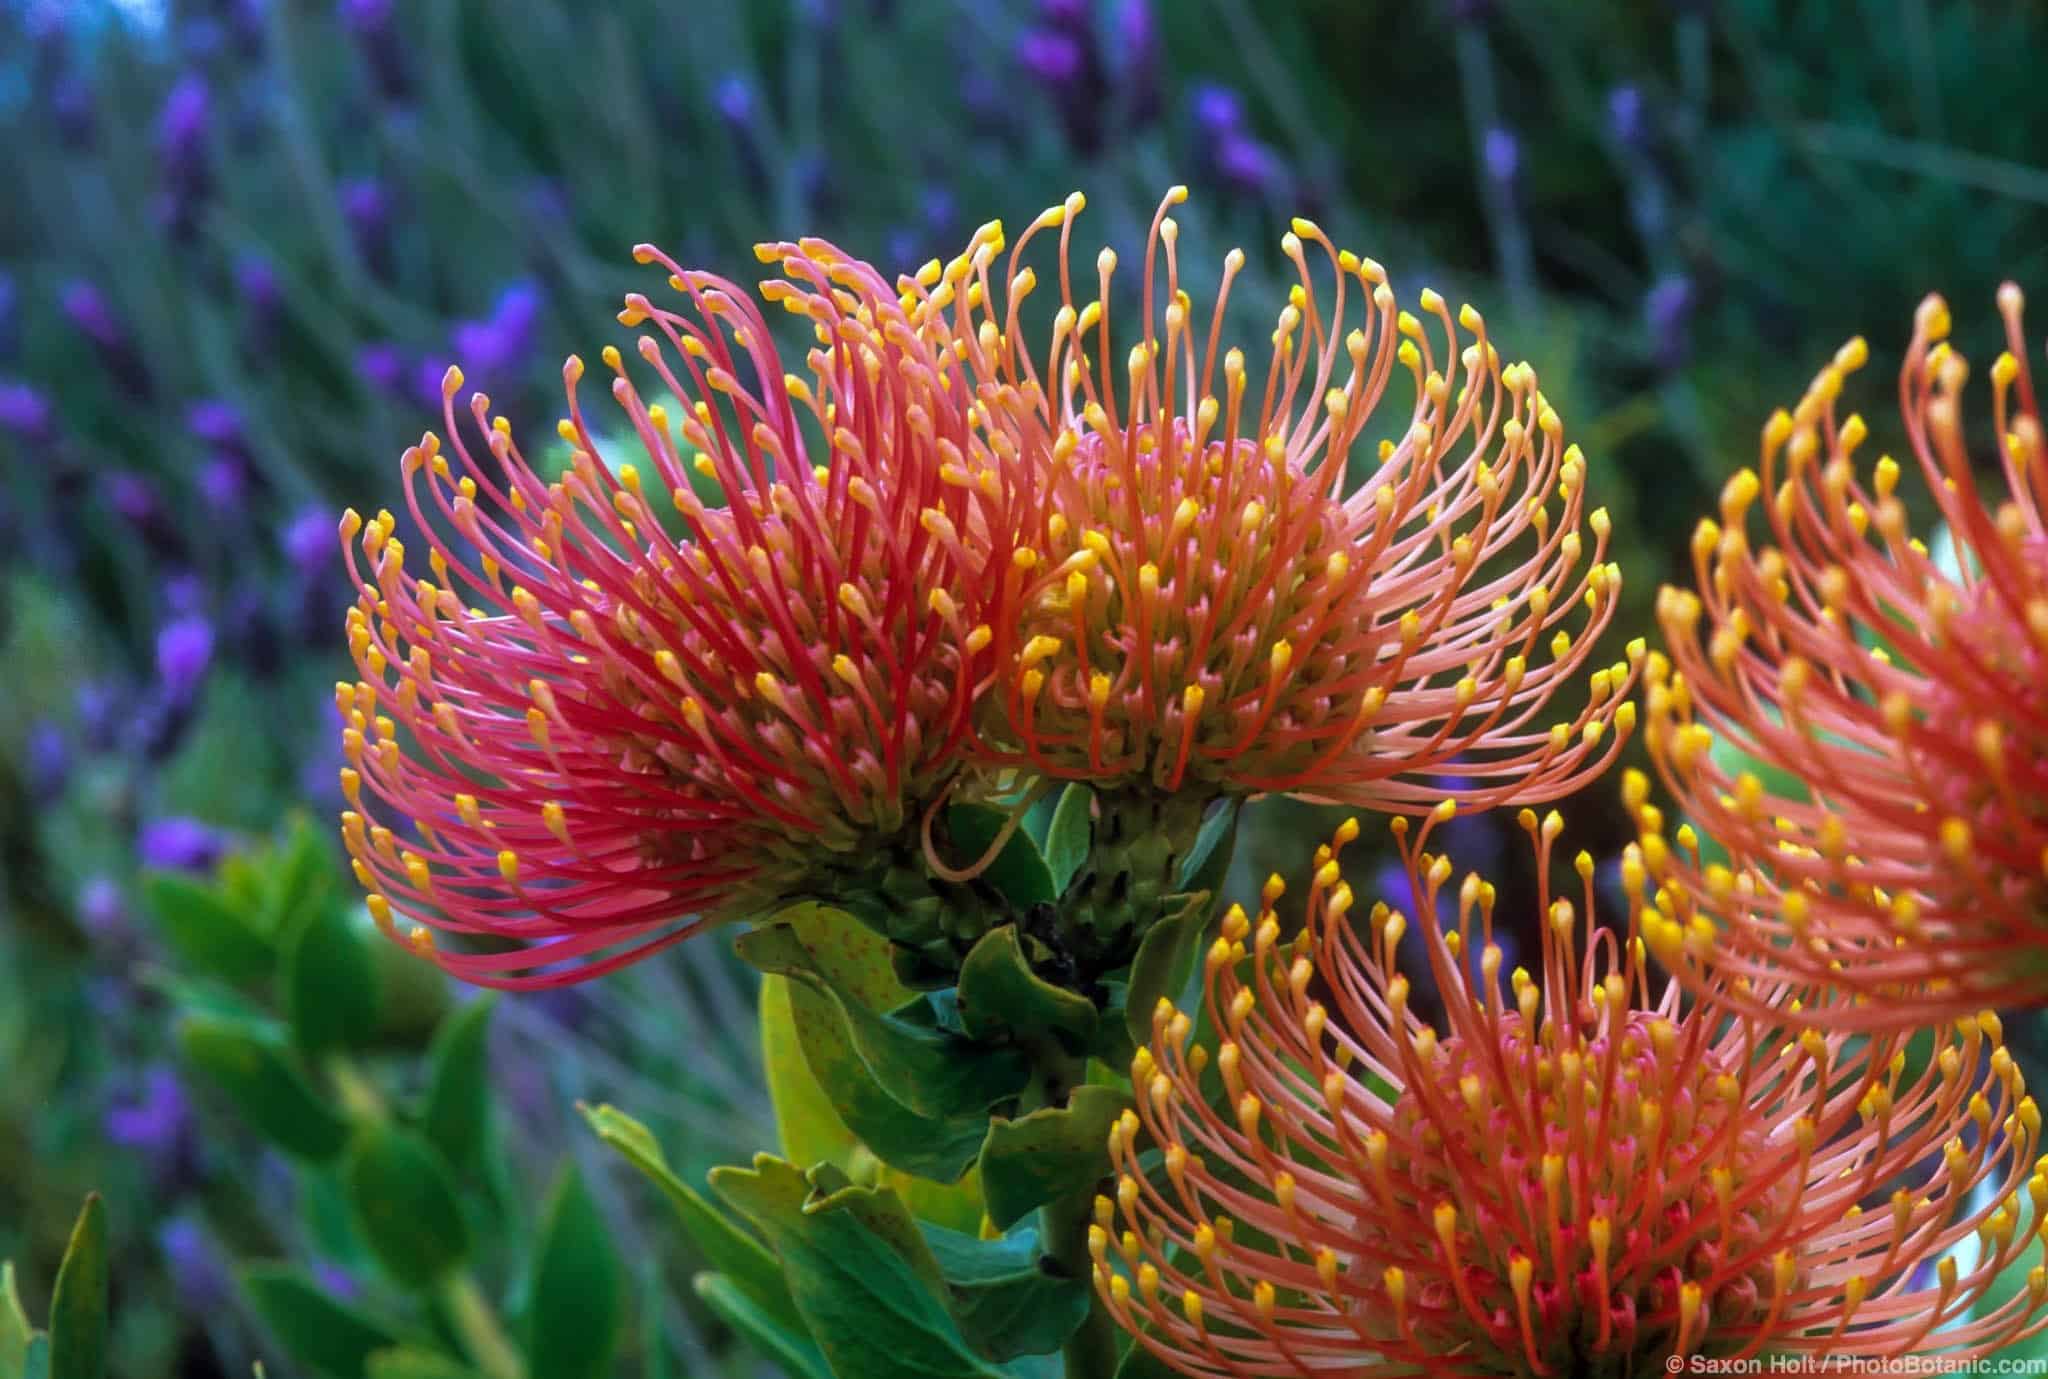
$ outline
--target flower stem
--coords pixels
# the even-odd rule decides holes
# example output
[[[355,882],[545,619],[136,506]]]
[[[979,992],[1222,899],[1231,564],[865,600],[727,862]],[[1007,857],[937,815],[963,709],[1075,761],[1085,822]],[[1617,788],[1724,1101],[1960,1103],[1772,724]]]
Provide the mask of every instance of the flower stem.
[[[448,1310],[450,1323],[470,1356],[490,1379],[525,1379],[524,1361],[504,1330],[502,1324],[472,1275],[465,1271],[452,1275],[443,1286],[442,1298]]]
[[[1065,1379],[1113,1379],[1119,1359],[1116,1329],[1093,1286],[1093,1265],[1088,1240],[1096,1193],[1094,1185],[1046,1205],[1041,1212],[1044,1251],[1063,1273],[1082,1282],[1089,1291],[1090,1304],[1088,1314],[1062,1347]],[[1038,1052],[1038,1073],[1026,1101],[1045,1106],[1063,1105],[1071,1089],[1086,1080],[1086,1060],[1049,1045]]]

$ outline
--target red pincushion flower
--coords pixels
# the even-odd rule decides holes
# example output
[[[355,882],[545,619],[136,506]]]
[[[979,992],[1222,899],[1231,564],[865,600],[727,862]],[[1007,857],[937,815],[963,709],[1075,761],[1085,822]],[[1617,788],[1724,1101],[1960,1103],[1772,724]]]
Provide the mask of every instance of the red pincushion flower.
[[[347,726],[345,838],[380,923],[395,910],[424,925],[413,936],[447,968],[479,982],[521,986],[591,976],[650,952],[714,920],[748,916],[796,895],[823,894],[843,904],[896,883],[922,814],[958,770],[973,685],[988,673],[990,633],[964,625],[957,605],[975,602],[983,551],[1009,565],[1002,538],[939,471],[991,443],[958,376],[910,328],[896,295],[873,269],[818,241],[760,247],[785,274],[762,291],[815,326],[809,383],[785,373],[761,312],[742,289],[641,247],[636,257],[669,267],[683,310],[628,296],[624,324],[653,324],[638,353],[679,408],[644,399],[611,348],[612,392],[644,468],[610,463],[575,395],[583,364],[568,361],[570,466],[553,482],[536,472],[481,394],[469,406],[483,450],[464,443],[454,410],[459,371],[443,387],[452,457],[431,434],[403,457],[409,512],[430,543],[431,580],[408,573],[392,515],[343,522],[359,594],[348,635],[363,680],[337,689]],[[432,944],[430,930],[519,941],[511,951],[473,951]],[[934,931],[942,922],[914,888],[886,908]],[[360,574],[351,541],[360,528],[370,577]]]
[[[1557,724],[1538,718],[1566,680],[1578,672],[1615,606],[1620,569],[1605,561],[1608,516],[1584,510],[1585,463],[1525,362],[1503,366],[1476,311],[1421,293],[1422,319],[1398,310],[1380,265],[1334,248],[1315,225],[1299,220],[1282,244],[1301,278],[1279,315],[1263,380],[1226,341],[1225,306],[1244,255],[1231,252],[1205,329],[1179,279],[1174,188],[1154,218],[1133,302],[1112,304],[1113,251],[1098,256],[1096,298],[1081,304],[1067,259],[1079,195],[1041,215],[995,274],[995,245],[920,277],[919,328],[963,359],[984,409],[1013,418],[1021,440],[957,482],[998,484],[1021,540],[1014,567],[974,616],[993,627],[999,675],[978,712],[979,750],[994,762],[1098,784],[1204,795],[1277,791],[1419,813],[1448,791],[1474,804],[1555,798],[1599,771],[1633,722],[1632,666],[1594,669],[1588,701]],[[1042,342],[1019,319],[1038,273],[1019,261],[1035,233],[1058,229],[1058,309]],[[1388,393],[1397,376],[1413,390],[1397,413]],[[1335,283],[1319,298],[1310,253]]]
[[[1578,856],[1585,908],[1551,894],[1550,846],[1562,822],[1522,815],[1540,842],[1542,965],[1501,987],[1491,885],[1469,875],[1452,905],[1441,895],[1451,864],[1411,850],[1416,925],[1381,903],[1359,924],[1336,856],[1358,831],[1354,820],[1317,854],[1303,934],[1285,943],[1271,905],[1285,888],[1275,877],[1256,924],[1234,909],[1207,961],[1205,1003],[1216,1045],[1190,1044],[1191,1018],[1163,1001],[1132,1071],[1139,1104],[1111,1133],[1117,1197],[1097,1202],[1096,1283],[1113,1315],[1168,1367],[1192,1376],[1618,1376],[1680,1371],[1685,1357],[1981,1358],[2047,1325],[2048,1269],[2034,1267],[2019,1295],[1974,1317],[1999,1271],[2031,1251],[2022,1188],[2036,1217],[2048,1199],[2048,1176],[2036,1170],[2040,1116],[1989,1012],[1940,1027],[1912,1071],[1906,1037],[1826,1034],[1682,1002],[1676,984],[1652,985],[1641,942],[1591,926],[1592,860]],[[1410,1009],[1404,964],[1426,963],[1445,1001],[1441,1023],[1425,1024]],[[1968,1271],[1948,1251],[1975,1235],[1983,1254]],[[1638,897],[1644,868],[1631,850],[1624,883]]]
[[[1744,470],[1728,484],[1720,523],[1704,522],[1693,542],[1698,590],[1665,589],[1658,605],[1670,658],[1652,657],[1648,746],[1687,817],[1730,854],[1725,865],[1667,847],[1654,806],[1645,817],[1645,849],[1657,878],[1728,918],[1720,927],[1692,923],[1669,957],[1689,974],[1708,961],[1757,983],[1844,989],[1871,998],[1828,1018],[1900,1027],[1987,1005],[2048,1000],[2048,966],[2037,956],[2048,927],[2048,572],[2048,474],[2039,403],[2025,362],[2019,289],[2009,284],[1998,293],[2009,349],[1991,366],[1992,424],[2003,465],[2002,481],[1981,491],[1965,442],[1962,397],[1968,368],[1948,343],[1949,310],[1938,296],[1921,304],[1899,376],[1905,435],[1945,524],[1952,559],[1910,537],[1898,463],[1884,456],[1862,477],[1855,457],[1869,429],[1859,416],[1838,416],[1838,393],[1868,353],[1861,339],[1844,346],[1792,413],[1778,412],[1764,430],[1760,472]],[[1768,542],[1751,547],[1749,512],[1762,496]]]

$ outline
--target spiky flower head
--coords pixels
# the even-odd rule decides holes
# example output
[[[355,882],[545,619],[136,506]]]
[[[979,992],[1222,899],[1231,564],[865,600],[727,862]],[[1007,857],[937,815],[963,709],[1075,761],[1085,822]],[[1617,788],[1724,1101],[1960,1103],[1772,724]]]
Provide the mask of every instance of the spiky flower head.
[[[1400,310],[1379,264],[1335,248],[1316,225],[1298,219],[1281,243],[1299,278],[1273,326],[1263,375],[1229,339],[1226,306],[1245,255],[1231,250],[1212,303],[1198,304],[1180,283],[1173,188],[1153,219],[1137,281],[1112,291],[1120,259],[1102,249],[1091,285],[1069,265],[1079,194],[1039,216],[998,269],[995,242],[920,275],[920,325],[964,361],[983,407],[1016,418],[1021,444],[989,457],[998,476],[962,471],[958,483],[1002,485],[1022,541],[1013,568],[976,619],[993,627],[999,676],[977,713],[981,750],[994,761],[1103,786],[1213,795],[1279,791],[1417,813],[1446,789],[1474,805],[1560,796],[1599,769],[1633,721],[1630,665],[1592,669],[1588,696],[1556,722],[1542,716],[1552,697],[1582,670],[1615,605],[1620,570],[1606,560],[1608,515],[1585,508],[1586,463],[1526,363],[1503,363],[1477,311],[1422,291],[1419,316]],[[1037,235],[1057,231],[1056,305],[1048,334],[1037,339],[1020,316],[1040,280],[1024,253]]]
[[[2020,291],[2009,283],[1997,294],[2009,348],[1989,368],[2001,477],[1981,489],[1964,436],[1965,359],[1948,342],[1950,311],[1938,296],[1921,303],[1898,378],[1909,464],[1885,456],[1858,472],[1868,426],[1837,408],[1844,381],[1868,356],[1860,338],[1841,348],[1793,411],[1776,413],[1764,429],[1759,469],[1738,472],[1723,492],[1720,521],[1703,521],[1692,543],[1698,589],[1664,589],[1657,608],[1670,656],[1651,658],[1648,744],[1687,818],[1728,851],[1725,863],[1668,847],[1655,805],[1644,817],[1644,845],[1655,876],[1729,919],[1718,928],[1693,923],[1669,957],[1688,972],[1709,961],[1757,981],[1836,987],[1871,998],[1828,1018],[1902,1026],[1987,1005],[2048,1000],[2048,966],[2038,955],[2048,928],[2048,577],[2048,464],[2038,400],[2024,358]],[[1946,526],[1931,548],[1908,529],[1906,471],[1917,468]],[[1751,544],[1759,507],[1765,539]]]
[[[870,267],[817,240],[758,249],[783,274],[761,290],[814,327],[806,378],[785,373],[761,309],[742,288],[642,247],[635,256],[667,267],[678,305],[630,295],[619,320],[639,327],[640,386],[617,349],[604,350],[621,440],[605,442],[577,398],[583,363],[568,360],[567,468],[546,479],[479,394],[466,407],[479,441],[465,442],[456,412],[458,370],[443,385],[447,446],[431,433],[403,456],[408,511],[429,545],[430,579],[408,572],[394,516],[343,522],[358,597],[348,636],[362,679],[336,691],[346,721],[345,840],[380,923],[397,911],[419,923],[412,936],[451,970],[478,981],[518,986],[597,974],[717,920],[749,916],[797,895],[824,894],[851,908],[865,895],[905,926],[903,942],[944,942],[947,917],[916,883],[911,837],[958,767],[973,684],[987,673],[990,633],[962,622],[985,549],[1008,553],[940,470],[990,443],[963,384],[910,328],[894,290]],[[479,952],[432,942],[432,930],[520,941],[514,950]]]
[[[1116,1198],[1097,1201],[1096,1283],[1114,1316],[1168,1367],[1192,1376],[1631,1376],[1678,1371],[1687,1357],[1981,1357],[2038,1328],[2048,1273],[2036,1266],[2017,1298],[1973,1315],[2000,1269],[2029,1256],[2048,1181],[2034,1162],[2041,1120],[1991,1014],[1964,1017],[1933,1032],[1931,1049],[1898,1038],[1800,1032],[1682,1002],[1677,985],[1652,978],[1633,924],[1626,939],[1592,923],[1592,859],[1575,859],[1581,901],[1553,894],[1551,848],[1562,821],[1522,814],[1538,845],[1542,963],[1501,983],[1492,886],[1472,874],[1449,896],[1450,863],[1404,842],[1416,899],[1414,920],[1380,903],[1360,917],[1337,856],[1358,830],[1348,822],[1316,857],[1300,937],[1282,942],[1274,878],[1256,921],[1233,909],[1207,960],[1205,1001],[1215,1046],[1191,1042],[1192,1017],[1163,1002],[1132,1069],[1138,1105],[1111,1133]],[[1403,965],[1427,964],[1445,1004],[1435,1025],[1414,1014]],[[1975,1236],[1983,1253],[1968,1270],[1948,1250]],[[1626,888],[1639,897],[1644,869],[1633,853],[1624,860]]]

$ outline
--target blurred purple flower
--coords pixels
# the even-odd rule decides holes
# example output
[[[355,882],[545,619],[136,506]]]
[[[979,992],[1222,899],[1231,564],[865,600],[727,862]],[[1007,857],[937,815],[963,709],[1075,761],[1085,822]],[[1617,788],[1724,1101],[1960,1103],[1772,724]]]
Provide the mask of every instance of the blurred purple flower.
[[[227,852],[226,840],[218,830],[196,819],[186,816],[169,816],[144,823],[137,837],[137,855],[143,866],[156,869],[210,872]]]
[[[118,883],[109,876],[97,875],[88,879],[81,888],[76,903],[77,919],[87,935],[99,944],[111,944],[127,937],[129,932],[129,918],[124,896]]]
[[[338,10],[342,25],[352,33],[372,75],[373,84],[382,98],[394,104],[406,102],[410,94],[410,78],[403,44],[394,24],[395,0],[340,0]]]
[[[132,339],[100,289],[88,280],[74,279],[65,285],[60,296],[60,307],[72,324],[94,349],[103,370],[123,389],[138,400],[149,400],[154,390],[150,375]]]
[[[375,342],[360,347],[355,358],[357,371],[372,388],[387,396],[398,396],[402,390],[406,373],[405,354],[398,345],[388,342]]]
[[[64,730],[55,722],[45,719],[36,722],[29,728],[24,746],[25,773],[31,798],[37,802],[47,804],[62,794],[70,776],[71,752]]]
[[[187,550],[184,538],[173,523],[152,482],[145,476],[129,471],[115,471],[106,477],[101,489],[111,510],[138,535],[154,560],[163,563],[183,563]]]
[[[224,1305],[231,1296],[230,1280],[218,1249],[206,1229],[192,1218],[180,1216],[163,1225],[157,1233],[157,1243],[187,1311],[194,1315],[202,1315]]]
[[[67,70],[52,81],[47,101],[47,108],[60,140],[72,152],[89,152],[96,141],[97,117],[95,93],[89,81],[82,73]]]
[[[488,318],[459,321],[451,331],[450,344],[456,360],[473,379],[475,387],[486,390],[513,386],[530,361],[543,299],[538,286],[524,279],[503,287]],[[441,370],[433,379],[433,396],[439,404]]]
[[[107,1140],[118,1146],[144,1152],[153,1159],[171,1162],[188,1150],[193,1127],[190,1103],[176,1074],[167,1064],[156,1064],[147,1069],[134,1093],[109,1107],[102,1123]]]
[[[1156,17],[1151,0],[1120,0],[1115,19],[1124,118],[1133,129],[1157,121],[1163,109],[1161,82],[1162,53]]]
[[[1690,326],[1696,305],[1696,293],[1691,279],[1683,274],[1672,274],[1659,279],[1646,294],[1643,307],[1645,327],[1649,338],[1651,355],[1657,367],[1668,371],[1682,367],[1690,355]]]
[[[1015,55],[1018,65],[1052,97],[1069,148],[1086,157],[1099,151],[1105,139],[1108,81],[1088,5],[1077,0],[1039,0],[1039,24],[1020,37]]]
[[[346,181],[338,191],[339,207],[358,254],[370,272],[380,280],[390,281],[396,274],[396,258],[393,237],[394,202],[386,186],[372,177]]]
[[[87,681],[80,684],[74,693],[73,701],[80,727],[81,741],[88,752],[103,752],[111,750],[119,740],[122,718],[123,695],[117,687],[107,681]]]
[[[329,1260],[320,1259],[314,1262],[311,1271],[314,1282],[331,1297],[344,1302],[356,1300],[360,1296],[361,1288],[359,1281],[345,1269]]]
[[[12,274],[0,270],[0,362],[10,361],[19,353],[19,292]]]
[[[158,169],[162,179],[161,219],[174,240],[189,239],[211,193],[213,181],[209,141],[212,122],[212,95],[204,76],[190,71],[173,86],[159,114],[157,125]]]
[[[1244,108],[1241,96],[1230,88],[1215,83],[1204,83],[1196,88],[1191,103],[1197,127],[1203,132],[1213,137],[1219,137],[1241,130],[1244,123]]]
[[[203,617],[188,615],[180,617],[165,625],[159,632],[156,645],[157,670],[162,687],[174,699],[187,700],[196,692],[209,667],[214,652],[214,630]]]
[[[31,384],[12,380],[0,380],[0,426],[27,444],[46,444],[54,438],[53,410],[46,396]]]
[[[1608,120],[1610,132],[1619,143],[1632,150],[1641,151],[1648,147],[1650,139],[1645,99],[1640,88],[1630,83],[1612,88],[1608,97]]]
[[[302,509],[286,526],[282,540],[283,549],[295,569],[307,577],[321,577],[337,560],[337,518],[327,508],[317,506]]]
[[[1213,154],[1215,174],[1227,189],[1246,195],[1271,194],[1281,181],[1282,167],[1278,157],[1267,145],[1242,133],[1228,135],[1220,141]]]
[[[1487,178],[1511,197],[1518,189],[1521,170],[1521,153],[1519,140],[1513,132],[1503,127],[1496,126],[1487,131],[1483,141],[1483,159]]]

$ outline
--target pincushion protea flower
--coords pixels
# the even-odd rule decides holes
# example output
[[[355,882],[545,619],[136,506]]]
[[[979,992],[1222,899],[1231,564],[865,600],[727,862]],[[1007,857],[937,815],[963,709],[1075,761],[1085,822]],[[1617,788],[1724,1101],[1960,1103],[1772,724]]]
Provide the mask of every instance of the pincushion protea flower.
[[[1950,311],[1938,296],[1922,302],[1899,376],[1905,434],[1954,545],[1950,561],[1910,536],[1898,462],[1883,456],[1862,476],[1855,461],[1868,429],[1859,415],[1838,416],[1837,394],[1868,354],[1861,339],[1844,346],[1791,413],[1778,412],[1764,429],[1760,469],[1739,472],[1723,492],[1721,521],[1703,521],[1692,543],[1699,590],[1664,589],[1657,608],[1671,658],[1652,657],[1648,744],[1688,819],[1729,851],[1728,862],[1705,864],[1665,844],[1654,806],[1645,819],[1645,845],[1654,875],[1729,919],[1721,928],[1694,923],[1671,959],[1689,972],[1711,959],[1731,976],[1845,990],[1871,998],[1855,1007],[1828,1006],[1828,1020],[1903,1026],[1986,1005],[2048,1000],[2048,967],[2036,955],[2048,927],[2048,552],[2048,468],[2038,399],[2024,361],[2020,291],[2009,283],[1997,294],[2009,347],[1991,367],[1992,418],[2004,471],[1994,493],[1981,492],[1965,445],[1962,397],[1968,368],[1948,342]],[[1752,548],[1750,510],[1761,496],[1768,542]]]
[[[953,916],[923,885],[910,852],[922,814],[957,771],[973,683],[988,672],[990,632],[960,622],[986,549],[1008,567],[1007,550],[940,473],[945,462],[985,450],[990,440],[960,381],[909,328],[894,291],[870,268],[818,240],[759,249],[784,274],[761,291],[816,327],[808,381],[785,373],[760,310],[742,289],[641,246],[635,256],[669,268],[682,310],[629,295],[621,322],[652,325],[637,351],[680,410],[642,398],[615,349],[604,356],[642,467],[607,460],[575,393],[584,365],[569,359],[568,472],[544,481],[480,394],[468,406],[483,446],[465,445],[454,408],[462,377],[452,369],[442,390],[451,455],[431,433],[402,459],[410,514],[430,543],[431,580],[409,573],[392,515],[342,524],[359,598],[348,633],[362,680],[337,687],[346,726],[345,840],[380,923],[396,911],[421,922],[413,937],[451,970],[479,982],[519,986],[593,975],[654,950],[713,920],[747,916],[804,893],[888,914],[900,942],[944,946]],[[512,952],[434,946],[431,929],[521,941]]]
[[[1298,219],[1282,244],[1300,277],[1278,319],[1263,380],[1226,340],[1226,305],[1245,256],[1231,251],[1205,327],[1179,277],[1174,188],[1155,214],[1129,307],[1111,300],[1118,255],[1101,251],[1093,300],[1080,303],[1068,253],[1080,194],[1039,216],[995,273],[1000,237],[980,240],[945,270],[928,264],[910,301],[923,331],[962,358],[984,408],[1016,420],[1020,443],[952,473],[955,483],[1001,485],[1022,542],[1007,580],[983,584],[999,676],[977,713],[983,755],[1053,777],[1197,797],[1277,791],[1417,813],[1449,791],[1475,805],[1557,797],[1598,771],[1632,723],[1629,665],[1592,670],[1589,699],[1559,723],[1537,721],[1551,698],[1582,666],[1613,611],[1620,571],[1604,559],[1610,522],[1604,510],[1584,511],[1586,463],[1525,362],[1503,365],[1477,311],[1423,291],[1420,318],[1399,310],[1379,264],[1335,249],[1316,225]],[[1047,338],[1035,343],[1019,318],[1038,271],[1020,262],[1033,236],[1056,228],[1058,306]],[[1387,396],[1397,373],[1414,394],[1399,416]],[[1334,282],[1319,297],[1310,254]]]
[[[1675,1371],[1671,1359],[1805,1352],[1844,1357],[1980,1357],[2039,1329],[2048,1271],[2036,1266],[2017,1298],[1973,1318],[1996,1273],[2028,1252],[2035,1232],[2021,1218],[2048,1202],[2048,1177],[2034,1163],[2041,1118],[1988,1012],[1941,1026],[1915,1072],[1903,1038],[1791,1032],[1765,1021],[1682,1003],[1675,983],[1652,984],[1642,942],[1591,925],[1592,859],[1578,856],[1584,908],[1551,891],[1551,847],[1562,822],[1522,814],[1536,838],[1544,915],[1540,972],[1516,971],[1503,993],[1490,885],[1470,875],[1449,901],[1450,863],[1407,845],[1417,922],[1380,904],[1360,923],[1337,856],[1358,830],[1348,822],[1316,857],[1303,934],[1285,943],[1271,907],[1285,886],[1272,880],[1256,923],[1233,909],[1207,960],[1205,1000],[1217,1045],[1190,1045],[1191,1017],[1163,1002],[1133,1067],[1138,1105],[1111,1133],[1117,1190],[1097,1203],[1096,1284],[1114,1316],[1163,1362],[1185,1375],[1626,1376]],[[1427,962],[1446,1004],[1440,1028],[1416,1018],[1400,963]],[[1948,1250],[1976,1235],[1982,1262],[1965,1272]],[[1644,868],[1631,849],[1624,884],[1638,897]]]

